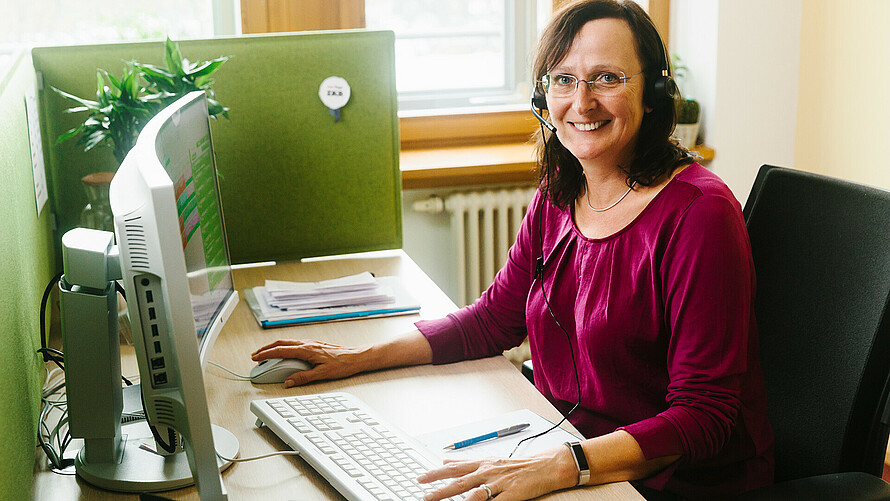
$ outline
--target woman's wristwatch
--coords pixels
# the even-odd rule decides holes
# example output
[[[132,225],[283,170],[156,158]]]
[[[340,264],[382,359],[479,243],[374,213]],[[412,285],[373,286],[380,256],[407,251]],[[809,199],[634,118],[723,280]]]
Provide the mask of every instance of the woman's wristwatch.
[[[565,442],[565,444],[569,449],[572,454],[575,463],[578,470],[578,481],[577,485],[587,485],[590,480],[590,471],[586,456],[580,442]]]

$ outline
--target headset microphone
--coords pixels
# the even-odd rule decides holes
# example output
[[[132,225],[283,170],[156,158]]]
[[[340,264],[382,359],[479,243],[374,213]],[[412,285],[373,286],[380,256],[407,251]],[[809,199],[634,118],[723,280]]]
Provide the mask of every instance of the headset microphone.
[[[551,123],[544,119],[537,109],[543,110],[547,108],[546,98],[537,92],[535,92],[531,99],[531,110],[536,118],[549,130],[554,133],[556,132],[556,127]]]

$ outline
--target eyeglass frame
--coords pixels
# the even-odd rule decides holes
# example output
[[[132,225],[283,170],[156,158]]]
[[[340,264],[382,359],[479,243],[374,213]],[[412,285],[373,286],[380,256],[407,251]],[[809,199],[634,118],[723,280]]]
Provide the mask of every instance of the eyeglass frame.
[[[604,73],[608,73],[621,74],[618,78],[622,84],[619,91],[617,86],[614,94],[602,94],[602,90],[597,88],[596,80],[591,81],[582,79],[567,73],[560,73],[554,76],[564,76],[569,77],[575,80],[573,89],[569,94],[563,95],[554,95],[554,97],[572,97],[577,91],[581,82],[584,82],[590,92],[601,95],[616,95],[621,92],[626,88],[627,81],[632,79],[644,73],[643,70],[631,76],[627,76],[623,71],[618,70],[613,72],[601,72],[597,74],[597,78]],[[545,79],[551,78],[555,75],[547,74],[542,76],[540,80],[534,82],[541,85],[544,93],[550,95],[549,88],[551,83],[546,83]]]

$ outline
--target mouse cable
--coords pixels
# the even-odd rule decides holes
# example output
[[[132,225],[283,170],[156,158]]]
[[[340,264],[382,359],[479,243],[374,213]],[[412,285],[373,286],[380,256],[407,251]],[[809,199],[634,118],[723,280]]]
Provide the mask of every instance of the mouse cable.
[[[217,451],[216,453],[217,457],[224,461],[231,462],[248,462],[278,456],[298,456],[300,455],[299,451],[278,451],[257,456],[250,457],[244,458],[228,458],[222,455]]]
[[[245,376],[237,373],[215,362],[208,360],[208,363],[215,366],[232,375],[238,378],[243,381],[248,381],[251,379],[249,376]]]

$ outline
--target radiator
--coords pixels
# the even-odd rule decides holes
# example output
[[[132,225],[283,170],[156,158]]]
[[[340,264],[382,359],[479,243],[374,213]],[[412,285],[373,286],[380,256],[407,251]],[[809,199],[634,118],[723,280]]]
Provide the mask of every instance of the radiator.
[[[415,202],[413,206],[415,211],[435,213],[444,211],[450,214],[452,238],[455,245],[459,307],[473,302],[492,282],[496,273],[506,261],[507,251],[515,239],[527,207],[535,192],[535,188],[521,188],[455,193],[442,197],[434,196],[428,199]]]

